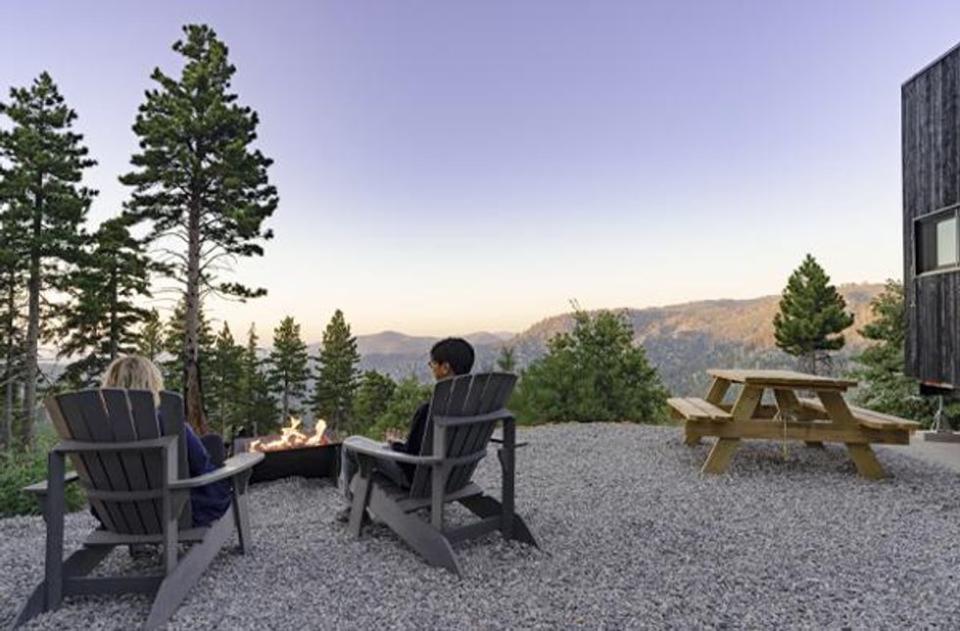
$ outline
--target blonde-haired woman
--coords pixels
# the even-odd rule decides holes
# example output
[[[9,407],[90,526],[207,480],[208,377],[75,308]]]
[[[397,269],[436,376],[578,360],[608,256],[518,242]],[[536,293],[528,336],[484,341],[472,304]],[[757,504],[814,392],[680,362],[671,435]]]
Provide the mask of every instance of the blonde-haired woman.
[[[143,390],[148,390],[154,393],[155,403],[159,406],[160,399],[159,394],[164,388],[164,383],[162,374],[157,366],[150,360],[145,357],[134,355],[130,355],[117,358],[110,363],[101,379],[102,388],[113,388]]]
[[[156,365],[150,360],[142,356],[130,355],[117,358],[107,368],[101,380],[101,387],[141,390],[148,390],[152,392],[159,411],[160,392],[164,389],[162,374]],[[198,527],[207,526],[221,517],[230,506],[232,493],[229,482],[222,481],[191,489],[191,504],[194,526]],[[189,475],[195,477],[217,469],[212,461],[209,453],[188,423],[184,427],[186,440]]]

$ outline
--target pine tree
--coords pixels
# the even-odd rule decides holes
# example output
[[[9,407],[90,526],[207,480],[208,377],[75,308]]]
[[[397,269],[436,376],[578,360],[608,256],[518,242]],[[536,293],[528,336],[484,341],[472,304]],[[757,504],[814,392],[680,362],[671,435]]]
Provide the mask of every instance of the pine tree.
[[[300,325],[295,323],[293,317],[287,316],[274,331],[274,343],[269,358],[269,378],[273,393],[279,396],[281,408],[281,420],[285,423],[291,414],[296,415],[300,413],[299,404],[306,391],[309,374],[308,362],[309,358],[306,345],[300,337]]]
[[[384,410],[372,425],[364,426],[362,430],[365,435],[376,440],[384,440],[390,432],[404,433],[408,430],[411,417],[420,405],[429,400],[431,395],[431,387],[421,383],[415,376],[411,375],[396,383],[396,384]]]
[[[802,369],[817,375],[819,365],[825,365],[829,371],[830,361],[829,351],[840,350],[846,344],[842,332],[853,324],[854,316],[846,311],[846,304],[823,269],[809,253],[798,269],[791,274],[780,301],[780,312],[775,315],[774,322],[776,345],[787,353],[799,358]]]
[[[164,327],[159,312],[155,309],[151,309],[144,316],[137,338],[137,343],[136,353],[156,362],[164,350]]]
[[[514,372],[517,364],[515,356],[515,351],[514,347],[505,345],[501,347],[499,355],[496,361],[497,368],[504,372]]]
[[[223,438],[232,437],[242,424],[242,393],[238,397],[243,371],[244,348],[236,344],[227,323],[224,324],[215,341],[211,355],[210,368],[207,374],[207,408],[210,412],[211,424]]]
[[[277,425],[277,404],[271,392],[270,382],[264,372],[264,363],[258,356],[258,339],[253,324],[248,331],[248,340],[241,359],[241,375],[238,391],[241,408],[240,416],[242,421],[242,427],[248,435],[257,436],[269,434]]]
[[[137,299],[150,296],[149,286],[151,267],[140,242],[130,234],[126,219],[120,217],[104,221],[90,241],[90,251],[86,253],[77,269],[69,275],[69,292],[74,298],[63,310],[63,317],[59,330],[62,342],[58,352],[61,357],[79,357],[68,365],[60,379],[76,388],[90,387],[96,384],[108,364],[122,354],[129,354],[137,349],[138,336],[137,329],[150,313],[135,303]]]
[[[578,310],[574,315],[574,328],[572,332],[559,334],[548,340],[548,354],[532,363],[523,374],[520,390],[510,404],[525,422],[552,421],[556,422],[627,421],[657,423],[665,419],[666,391],[656,371],[648,362],[643,347],[633,345],[634,331],[625,315],[603,310],[594,315]]]
[[[23,366],[23,322],[24,290],[26,286],[26,267],[18,252],[22,251],[23,227],[14,217],[5,196],[6,192],[3,165],[0,163],[0,360],[3,366],[2,377],[3,408],[0,412],[0,447],[5,448],[12,446],[14,417],[19,416],[20,408],[19,394],[21,389]]]
[[[376,423],[380,416],[384,414],[397,387],[396,383],[389,376],[370,369],[361,375],[355,396],[353,411],[351,415],[352,423],[345,433],[356,434],[363,434]]]
[[[0,366],[0,392],[3,398],[0,413],[0,449],[12,446],[14,419],[20,412],[20,396],[23,367],[23,315],[26,266],[18,254],[21,250],[22,226],[14,220],[10,207],[4,200],[5,193],[3,171],[0,164]]]
[[[853,359],[857,365],[850,375],[860,382],[853,396],[858,404],[876,411],[917,420],[927,425],[931,423],[936,406],[932,398],[926,398],[920,395],[918,382],[904,374],[905,363],[904,350],[906,331],[903,284],[898,281],[888,280],[883,291],[871,301],[870,307],[875,319],[860,329],[861,335],[874,343]],[[960,416],[960,403],[945,407],[949,416]]]
[[[258,117],[254,111],[237,103],[237,95],[229,91],[235,67],[228,62],[228,49],[207,25],[185,25],[185,39],[176,42],[172,49],[186,59],[179,81],[155,69],[151,77],[159,86],[148,91],[132,128],[139,138],[141,151],[131,157],[136,170],[121,177],[121,182],[134,188],[127,210],[130,215],[153,225],[148,238],[185,246],[178,250],[167,249],[173,275],[183,286],[185,304],[183,349],[177,353],[183,357],[187,420],[199,429],[204,425],[201,369],[200,314],[204,298],[209,294],[245,299],[265,295],[265,289],[252,289],[235,282],[219,282],[218,277],[236,258],[263,255],[261,243],[273,235],[261,225],[275,210],[278,200],[275,188],[268,183],[267,170],[272,161],[250,146],[255,141]]]
[[[164,348],[169,357],[160,366],[164,376],[165,386],[168,390],[183,391],[184,387],[185,361],[186,311],[185,301],[181,301],[175,308],[165,327]],[[199,357],[198,372],[206,374],[209,364],[214,342],[214,337],[202,309],[198,314],[199,324],[198,333]],[[200,433],[207,433],[205,426]]]
[[[5,198],[9,205],[10,219],[21,226],[23,235],[16,254],[27,264],[27,308],[23,376],[24,390],[23,413],[19,428],[20,442],[32,446],[34,423],[37,410],[38,352],[44,322],[48,321],[50,299],[44,300],[51,290],[63,290],[64,273],[80,258],[83,239],[82,226],[95,191],[80,185],[84,170],[95,164],[82,142],[82,136],[71,130],[77,114],[67,105],[50,75],[44,72],[27,88],[11,88],[9,103],[0,103],[0,115],[6,116],[12,124],[11,128],[0,131],[0,158],[6,162],[4,169]]]
[[[360,359],[356,339],[352,334],[341,310],[337,309],[331,320],[324,331],[318,363],[313,401],[314,410],[318,417],[325,418],[332,430],[341,433],[348,430],[359,373],[358,366]]]

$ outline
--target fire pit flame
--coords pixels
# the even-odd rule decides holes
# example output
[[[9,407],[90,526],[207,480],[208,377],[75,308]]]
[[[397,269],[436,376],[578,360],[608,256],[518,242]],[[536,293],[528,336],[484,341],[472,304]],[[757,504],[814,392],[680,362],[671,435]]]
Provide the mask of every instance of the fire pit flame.
[[[248,448],[249,451],[268,452],[327,445],[329,442],[325,435],[326,423],[323,419],[317,419],[313,433],[309,435],[301,431],[301,419],[291,416],[288,426],[281,428],[281,437],[271,440],[257,439],[251,442]]]

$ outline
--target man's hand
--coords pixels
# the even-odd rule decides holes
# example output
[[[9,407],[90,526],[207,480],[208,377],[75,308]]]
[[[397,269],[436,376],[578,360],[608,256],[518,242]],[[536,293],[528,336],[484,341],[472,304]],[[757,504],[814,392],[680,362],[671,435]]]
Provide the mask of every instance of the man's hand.
[[[385,433],[385,438],[388,443],[405,443],[405,437],[404,433],[400,430],[396,429],[388,429]]]

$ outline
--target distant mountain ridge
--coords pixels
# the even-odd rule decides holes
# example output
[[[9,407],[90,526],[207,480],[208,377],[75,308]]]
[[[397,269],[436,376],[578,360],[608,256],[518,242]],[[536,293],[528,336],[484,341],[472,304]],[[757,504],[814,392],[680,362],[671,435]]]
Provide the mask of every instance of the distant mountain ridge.
[[[436,342],[442,338],[426,336],[411,336],[395,331],[385,331],[376,334],[357,336],[358,350],[362,355],[371,354],[423,354]],[[477,332],[461,336],[475,346],[498,345],[514,337],[515,333],[491,332]]]
[[[791,367],[796,361],[777,349],[774,342],[773,320],[781,296],[772,295],[749,299],[705,300],[661,307],[614,309],[626,314],[634,329],[636,342],[643,345],[652,364],[656,366],[668,388],[675,394],[699,393],[706,385],[705,369],[718,366],[757,367]],[[424,379],[429,377],[426,363],[428,350],[440,337],[410,336],[394,331],[386,331],[378,334],[357,336],[362,370],[375,369],[399,379],[412,374]],[[484,369],[492,368],[501,349],[505,345],[515,348],[519,366],[523,366],[544,354],[547,340],[555,334],[572,330],[573,322],[572,313],[545,318],[518,334],[479,332],[465,336],[477,349],[477,368]],[[857,330],[873,319],[868,303],[884,289],[880,283],[845,284],[838,287],[856,321],[845,333],[848,345],[837,356],[837,368],[842,369],[851,355],[861,350],[866,343]],[[317,345],[311,345],[311,352],[315,354]]]

